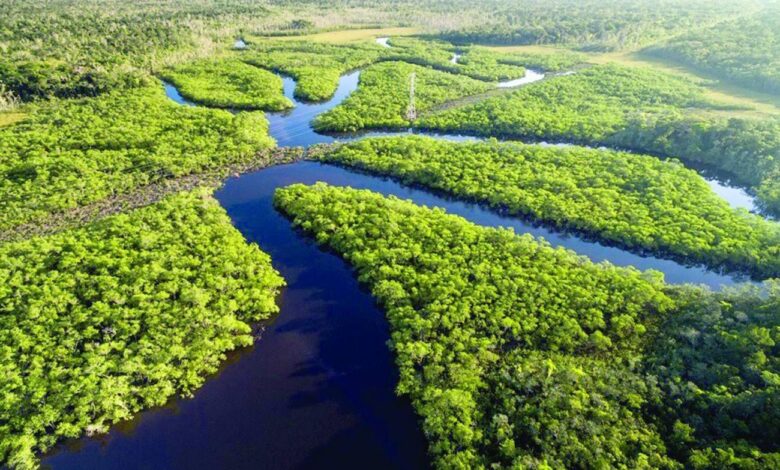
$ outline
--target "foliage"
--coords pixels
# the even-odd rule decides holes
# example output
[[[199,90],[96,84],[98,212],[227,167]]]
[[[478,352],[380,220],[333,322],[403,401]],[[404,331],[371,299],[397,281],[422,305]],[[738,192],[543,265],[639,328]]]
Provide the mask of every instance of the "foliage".
[[[664,419],[670,447],[676,456],[694,468],[734,468],[744,469],[777,468],[780,464],[780,328],[780,282],[774,280],[763,293],[754,286],[715,294],[692,288],[682,288],[677,298],[681,314],[669,317],[648,354],[647,370],[657,377],[665,398],[655,412]]]
[[[640,349],[648,328],[671,304],[659,275],[592,263],[566,250],[554,248],[527,235],[518,237],[508,230],[478,227],[458,217],[368,192],[319,184],[311,187],[295,185],[277,191],[274,203],[300,227],[355,265],[360,280],[368,285],[387,312],[392,331],[391,336],[401,374],[398,392],[409,395],[421,417],[437,467],[482,468],[495,464],[528,464],[552,447],[563,466],[593,467],[597,464],[632,467],[644,462],[664,463],[663,446],[656,432],[638,413],[643,385],[628,370],[624,377],[612,376],[603,383],[597,373],[581,380],[571,376],[580,368],[587,375],[590,365],[610,369],[598,359],[610,357],[614,368]],[[522,439],[536,422],[549,429],[556,421],[570,439],[557,440],[554,431],[534,434],[534,441]],[[625,390],[610,390],[611,385],[628,378]],[[589,446],[589,454],[578,455],[583,444]],[[575,392],[585,387],[592,397]],[[595,424],[585,425],[592,415]]]
[[[587,55],[563,49],[547,50],[542,51],[536,50],[519,50],[511,48],[494,48],[492,53],[495,60],[505,64],[518,65],[537,70],[552,72],[562,72],[567,71],[587,60]],[[492,50],[479,46],[471,46],[464,49],[465,53],[459,58],[459,63],[469,66],[473,58],[477,66],[481,61],[478,57],[486,50]]]
[[[86,204],[166,177],[183,175],[239,161],[253,155],[257,150],[273,146],[273,141],[267,134],[267,122],[262,113],[240,113],[235,116],[226,111],[179,106],[166,97],[161,88],[146,88],[125,92],[116,92],[94,99],[52,102],[41,105],[24,120],[12,126],[0,128],[0,197],[3,201],[0,229],[31,221],[47,214]]]
[[[410,63],[427,66],[452,73],[461,74],[483,81],[495,81],[522,77],[526,73],[522,63],[515,60],[510,56],[499,54],[485,48],[456,48],[450,44],[439,41],[431,41],[408,37],[392,37],[389,42],[391,48],[386,50],[384,60],[404,61]],[[453,57],[457,51],[461,56],[457,62],[453,62]]]
[[[391,342],[401,374],[397,392],[409,395],[422,420],[437,468],[775,468],[780,461],[780,416],[777,404],[780,382],[780,281],[769,281],[763,290],[752,287],[713,293],[702,288],[665,286],[657,274],[593,263],[566,250],[552,248],[528,235],[516,236],[510,230],[479,227],[439,209],[429,209],[366,191],[317,185],[294,185],[276,191],[275,204],[292,222],[349,261],[386,311],[391,329]]]
[[[780,12],[775,8],[768,8],[759,14],[744,16],[675,38],[665,44],[648,48],[645,52],[652,55],[675,60],[715,74],[724,80],[738,83],[746,87],[772,93],[780,93]]]
[[[540,138],[564,138],[575,141],[602,141],[619,130],[630,114],[638,112],[689,107],[710,107],[700,88],[681,79],[668,75],[643,69],[634,69],[613,65],[590,67],[573,75],[562,76],[521,88],[515,92],[498,96],[463,108],[455,109],[427,117],[420,122],[423,127],[453,130],[464,130],[494,135],[529,136]]]
[[[403,61],[431,67],[455,73],[457,69],[457,64],[453,64],[451,60],[456,49],[453,45],[446,42],[433,40],[425,40],[414,37],[396,36],[389,38],[388,43],[390,47],[383,50],[384,55],[388,60]]]
[[[129,16],[104,11],[101,7],[86,8],[82,5],[68,5],[66,1],[52,6],[49,2],[11,2],[4,3],[3,13],[0,18],[0,80],[17,96],[26,101],[39,98],[93,96],[118,88],[141,86],[150,82],[143,73],[133,68],[147,66],[160,54],[184,47],[188,41],[183,28],[168,24],[148,13]]]
[[[321,156],[322,160],[396,177],[403,181],[484,203],[561,228],[575,229],[638,251],[670,255],[682,260],[702,262],[712,267],[740,268],[762,277],[780,277],[780,224],[732,208],[713,192],[700,176],[676,162],[621,152],[574,147],[558,148],[493,142],[483,143],[455,143],[420,137],[369,139],[345,145]]]
[[[462,56],[458,63],[451,62],[456,50],[452,45],[439,41],[430,41],[406,37],[394,37],[390,39],[391,48],[383,48],[373,43],[359,42],[342,45],[295,41],[261,40],[252,43],[252,49],[241,53],[241,59],[251,64],[289,75],[296,79],[295,97],[303,100],[318,101],[331,97],[335,91],[340,76],[349,71],[382,61],[401,62],[423,66],[484,81],[495,81],[522,77],[526,73],[523,66],[526,62],[544,69],[557,69],[570,66],[583,60],[581,55],[565,52],[545,54],[533,54],[499,53],[486,48],[475,47],[461,48]],[[354,124],[335,127],[330,130],[343,130],[360,127]],[[402,65],[394,65],[376,70],[389,70],[388,67],[410,69]],[[399,70],[393,70],[392,76],[394,81]],[[407,83],[407,79],[398,83]],[[365,74],[374,67],[369,67]]]
[[[457,27],[436,36],[457,43],[505,44],[567,44],[586,50],[603,50],[624,49],[652,42],[674,33],[683,31],[722,19],[734,14],[756,9],[756,2],[745,1],[737,2],[695,0],[691,1],[664,0],[659,2],[648,2],[640,0],[558,0],[542,2],[505,0],[496,2],[491,20],[473,26]]]
[[[706,100],[699,85],[662,73],[613,65],[595,67],[527,86],[517,91],[424,117],[415,124],[422,128],[441,131],[470,132],[484,135],[542,139],[597,145],[606,145],[676,157],[728,172],[742,183],[756,187],[767,184],[759,194],[769,209],[780,207],[780,191],[776,189],[780,173],[780,121],[769,120],[761,121],[738,118],[724,119],[700,116],[684,109],[715,109],[721,106]]]
[[[585,61],[586,55],[562,49],[551,51],[538,52],[493,49],[479,46],[455,46],[447,42],[411,37],[393,37],[389,39],[390,49],[385,49],[381,60],[403,61],[426,66],[452,73],[465,75],[482,81],[496,81],[520,78],[524,75],[526,66],[549,71],[558,71],[570,68]],[[459,57],[455,63],[452,59],[457,52]]]
[[[45,451],[60,439],[105,431],[109,425],[149,407],[163,405],[172,395],[189,395],[202,384],[206,375],[215,372],[227,351],[253,343],[251,323],[266,318],[278,310],[273,299],[284,282],[272,268],[269,257],[253,245],[246,244],[225,213],[206,191],[179,194],[154,205],[131,213],[115,216],[76,230],[0,246],[0,359],[4,371],[0,386],[0,461],[14,468],[35,468],[34,453]]]
[[[472,46],[465,49],[458,61],[462,66],[460,73],[480,79],[494,81],[521,78],[526,72],[520,67],[525,67],[547,71],[559,71],[571,68],[575,65],[584,61],[584,56],[578,53],[562,50],[551,52],[536,52],[532,53],[526,52],[498,52],[487,48],[476,46]],[[493,73],[485,73],[486,70]]]
[[[164,71],[162,75],[167,80],[173,83],[184,97],[211,107],[239,109],[278,111],[291,108],[293,103],[282,95],[282,80],[269,71],[257,68],[235,59],[220,59],[218,60],[203,60],[189,63]]]
[[[295,97],[309,101],[320,101],[331,97],[336,89],[339,77],[347,71],[363,67],[377,60],[382,51],[377,45],[371,44],[341,45],[323,44],[293,41],[262,41],[252,44],[252,50],[243,52],[241,56],[248,63],[286,74],[296,79]]]
[[[457,61],[461,66],[460,73],[479,79],[496,81],[503,80],[520,78],[525,75],[525,70],[522,66],[522,61],[516,60],[510,55],[501,55],[484,48],[471,48],[462,55]]]
[[[269,2],[208,0],[161,0],[153,3],[111,0],[4,0],[0,24],[0,81],[9,85],[14,93],[25,101],[39,98],[92,96],[118,88],[144,86],[150,71],[158,71],[166,64],[203,56],[228,47],[237,36],[303,32],[384,25],[405,25],[421,27],[431,32],[450,30],[446,37],[460,42],[529,43],[573,43],[580,47],[605,48],[630,46],[732,15],[736,12],[752,11],[755,2],[748,0],[736,2],[694,0],[665,0],[651,6],[640,0],[554,0],[543,2],[536,0],[454,0],[450,1],[386,0],[367,3],[363,0],[332,0],[324,1],[290,0]],[[301,91],[301,98],[319,100],[329,97],[328,89],[313,86],[311,93]]]
[[[604,143],[664,155],[678,156],[684,160],[714,168],[734,176],[735,181],[753,189],[766,212],[780,216],[780,120],[758,120],[737,118],[721,119],[703,118],[693,115],[686,115],[678,111],[669,110],[664,112],[636,114],[629,117],[623,129],[610,136]]]
[[[458,98],[486,91],[494,87],[493,85],[473,79],[403,62],[383,62],[369,67],[361,72],[359,88],[340,105],[315,118],[313,125],[318,131],[344,132],[355,131],[366,128],[389,128],[406,127],[410,125],[407,113],[410,101],[411,74],[415,75],[415,106],[418,113],[434,106]]]

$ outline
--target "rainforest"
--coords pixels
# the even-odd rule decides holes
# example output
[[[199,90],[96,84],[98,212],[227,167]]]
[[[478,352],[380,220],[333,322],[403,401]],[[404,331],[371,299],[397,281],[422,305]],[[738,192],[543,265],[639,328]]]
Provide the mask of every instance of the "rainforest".
[[[451,0],[314,0],[167,0],[140,3],[112,0],[0,0],[0,467],[11,469],[321,469],[780,469],[780,3],[776,0]]]

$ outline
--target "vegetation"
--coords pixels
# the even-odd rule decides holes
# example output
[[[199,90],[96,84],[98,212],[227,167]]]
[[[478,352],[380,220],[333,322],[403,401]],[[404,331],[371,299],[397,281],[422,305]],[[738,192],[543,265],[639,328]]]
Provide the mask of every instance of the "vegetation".
[[[309,101],[320,101],[331,97],[336,89],[339,77],[347,71],[363,67],[377,60],[382,51],[378,45],[371,44],[338,45],[285,41],[263,41],[252,44],[252,50],[241,54],[242,59],[254,65],[283,73],[296,79],[295,97]]]
[[[605,143],[626,148],[631,148],[658,154],[676,156],[696,164],[702,164],[732,174],[735,181],[752,188],[758,196],[759,203],[767,213],[780,216],[780,137],[780,120],[758,120],[737,118],[721,119],[703,118],[693,115],[685,115],[676,111],[668,111],[661,113],[649,113],[631,116],[623,130],[612,135]]]
[[[499,54],[486,48],[456,48],[450,44],[439,41],[429,41],[416,38],[401,37],[390,39],[389,43],[392,47],[386,53],[386,59],[403,61],[463,75],[483,81],[496,81],[521,77],[526,73],[522,63],[511,56]],[[452,60],[457,52],[460,56],[457,61]]]
[[[535,0],[489,0],[475,4],[468,0],[456,0],[444,3],[403,0],[372,2],[369,9],[362,0],[331,0],[326,3],[297,0],[275,2],[162,0],[153,4],[112,0],[77,0],[33,1],[5,0],[0,26],[0,80],[25,101],[38,98],[94,96],[114,89],[147,85],[152,71],[158,71],[166,65],[205,56],[230,46],[235,37],[268,34],[303,34],[315,31],[400,24],[421,27],[431,33],[447,29],[446,38],[461,42],[522,43],[563,43],[592,48],[627,47],[743,12],[756,10],[754,1],[718,2],[671,0],[649,6],[639,0],[586,1],[563,0],[541,3]],[[329,96],[321,91],[309,96],[314,100]]]
[[[25,117],[25,113],[15,112],[0,112],[0,127],[8,126],[16,123],[20,121]]]
[[[282,80],[271,72],[257,68],[235,59],[222,59],[218,60],[204,60],[188,63],[163,72],[163,77],[175,85],[183,96],[193,101],[212,107],[236,109],[279,111],[293,107],[291,101],[282,95]]]
[[[702,262],[712,267],[740,268],[762,277],[780,277],[780,225],[731,207],[713,192],[700,176],[672,161],[662,161],[653,157],[606,150],[543,147],[513,143],[456,143],[421,137],[368,139],[343,146],[321,156],[322,160],[396,177],[407,183],[419,185],[490,205],[561,228],[576,229],[637,251],[671,255],[681,260]]]
[[[274,147],[263,113],[179,106],[165,97],[157,76],[173,81],[185,96],[208,106],[236,110],[281,110],[291,107],[273,70],[296,78],[296,97],[315,102],[333,96],[340,74],[363,67],[359,89],[339,106],[314,121],[320,131],[407,127],[610,146],[680,159],[695,166],[722,171],[757,194],[767,211],[780,215],[780,120],[736,117],[749,109],[715,103],[695,79],[612,65],[596,66],[513,91],[495,89],[495,81],[521,77],[527,68],[569,72],[588,52],[622,50],[626,53],[589,55],[589,61],[630,60],[629,51],[662,41],[642,52],[764,92],[779,93],[777,31],[780,26],[776,0],[483,0],[421,1],[404,0],[238,1],[0,0],[0,233],[7,241],[0,248],[0,467],[35,468],[37,455],[65,438],[106,431],[111,424],[176,396],[192,394],[230,351],[253,341],[251,324],[276,312],[274,297],[283,284],[264,252],[245,242],[207,191],[181,192],[232,173],[307,156],[384,174],[559,227],[573,229],[639,251],[748,271],[761,278],[780,275],[780,237],[777,224],[726,206],[696,174],[674,161],[614,151],[498,143],[451,144],[423,138],[373,139],[346,145],[332,151]],[[590,468],[759,469],[780,467],[780,280],[714,293],[700,287],[666,285],[660,274],[599,264],[526,235],[479,227],[446,213],[364,191],[319,186],[280,189],[274,201],[298,226],[350,261],[387,312],[400,374],[399,392],[409,396],[422,419],[434,461],[441,468]],[[239,36],[251,44],[247,51],[228,51]],[[391,37],[390,49],[373,42],[378,35]],[[108,218],[72,229],[96,214]],[[511,47],[520,44],[551,44],[557,47]]]
[[[758,14],[740,17],[728,22],[721,23],[716,26],[677,37],[665,44],[648,48],[645,52],[660,57],[677,61],[714,74],[727,81],[734,82],[746,87],[770,93],[780,93],[780,12],[775,8],[770,8]]]
[[[558,0],[550,2],[517,1],[506,0],[497,2],[491,20],[469,27],[459,26],[436,36],[457,43],[504,44],[567,44],[585,50],[609,50],[630,48],[656,41],[676,32],[686,31],[704,24],[757,8],[757,2],[744,1],[740,2],[710,1],[698,0],[687,2],[672,0],[650,3],[639,0],[588,0],[584,1]]]
[[[433,130],[478,133],[484,135],[542,139],[611,146],[677,157],[724,171],[734,175],[738,181],[755,188],[769,211],[776,211],[780,206],[780,121],[768,120],[760,121],[738,118],[729,119],[706,116],[685,109],[710,110],[724,108],[706,99],[697,85],[666,74],[614,65],[589,67],[572,75],[558,77],[470,105],[423,117],[416,124],[420,127]]]
[[[202,384],[206,375],[215,372],[227,351],[253,343],[251,323],[276,313],[275,295],[284,282],[271,266],[269,257],[253,245],[248,245],[206,190],[175,195],[153,206],[118,216],[75,230],[0,246],[0,359],[4,373],[0,386],[0,460],[14,468],[35,468],[35,453],[45,451],[62,438],[105,432],[108,426],[147,408],[162,405],[173,395],[189,395]]]
[[[338,44],[260,39],[252,43],[252,49],[241,53],[241,59],[251,64],[288,75],[296,79],[295,97],[309,101],[320,101],[330,98],[336,90],[339,77],[350,70],[366,67],[379,61],[403,62],[429,67],[438,70],[462,75],[483,81],[495,81],[522,77],[525,73],[525,63],[547,70],[559,70],[582,61],[583,55],[563,51],[543,54],[525,54],[495,52],[487,48],[473,47],[457,49],[450,44],[439,41],[427,41],[410,37],[394,37],[390,39],[391,48],[384,48],[371,42],[351,42],[347,44]],[[452,60],[456,50],[460,50],[461,57],[456,64]]]
[[[657,377],[664,399],[650,409],[659,417],[672,454],[691,468],[704,469],[733,468],[737,469],[780,468],[780,409],[777,405],[780,387],[780,282],[774,280],[764,293],[754,286],[715,294],[692,288],[682,288],[677,297],[680,314],[669,317],[648,353],[646,369],[651,376]]]
[[[310,187],[295,185],[276,191],[275,203],[295,224],[349,261],[386,310],[391,327],[391,341],[401,373],[398,392],[410,396],[421,418],[437,468],[719,468],[723,462],[744,469],[778,464],[778,442],[772,432],[764,437],[752,430],[759,425],[775,430],[780,417],[772,408],[778,392],[778,329],[780,286],[774,281],[763,296],[756,291],[713,293],[699,289],[666,287],[657,274],[590,262],[562,249],[554,249],[528,235],[516,236],[509,230],[478,227],[454,216],[369,192],[318,184]],[[720,422],[706,422],[726,402]],[[701,335],[693,328],[707,325]],[[702,309],[714,314],[702,319]]]
[[[236,162],[251,157],[258,149],[271,147],[274,141],[267,135],[267,122],[262,113],[240,113],[235,116],[226,111],[178,106],[166,97],[161,88],[144,88],[131,91],[111,93],[99,98],[53,102],[41,105],[15,126],[0,127],[0,197],[4,202],[0,223],[0,228],[7,228],[30,221],[51,213],[86,204],[160,179],[187,174]]]
[[[500,394],[497,400],[488,400],[489,378],[500,376],[501,361],[513,350],[537,351],[542,355],[586,356],[636,350],[646,332],[643,323],[671,307],[671,301],[661,290],[660,276],[645,275],[635,270],[593,264],[563,249],[554,249],[528,236],[517,237],[509,230],[481,228],[436,209],[419,208],[410,203],[364,191],[330,187],[320,184],[310,187],[296,185],[276,191],[275,204],[296,224],[350,261],[386,311],[392,328],[391,339],[401,373],[398,392],[409,395],[423,420],[423,428],[430,441],[430,449],[439,467],[481,468],[499,462],[528,464],[542,460],[521,442],[512,439],[511,429],[523,430],[522,423],[507,421],[515,402],[534,395],[519,390]],[[659,437],[628,407],[621,406],[621,391],[614,399],[603,399],[625,412],[593,439],[605,441],[595,451],[606,452],[606,463],[638,464],[639,452],[661,461]],[[597,401],[580,400],[583,416],[598,412]],[[552,434],[537,436],[546,445],[556,445]],[[505,433],[511,444],[493,440],[491,435]],[[574,466],[575,461],[566,458],[552,467]],[[546,357],[532,362],[541,368],[552,359]],[[629,445],[621,445],[626,435],[636,436]],[[544,422],[552,418],[539,408]],[[562,413],[576,413],[573,405]],[[568,426],[569,419],[563,419],[560,426]],[[641,407],[640,396],[633,400]],[[552,372],[539,372],[540,378]]]
[[[550,72],[562,72],[569,71],[576,66],[585,62],[588,57],[584,54],[563,49],[532,49],[528,47],[523,46],[519,47],[500,47],[488,48],[495,54],[496,60],[509,64],[522,65],[528,68]],[[468,66],[475,53],[479,53],[486,48],[479,46],[470,46],[459,59],[459,63]]]
[[[603,142],[618,131],[630,116],[639,112],[650,112],[690,107],[715,108],[714,104],[707,101],[699,87],[675,77],[646,70],[609,65],[588,68],[572,75],[563,76],[522,88],[511,94],[505,94],[465,107],[426,117],[420,124],[425,127],[453,130],[466,130],[485,134],[515,136],[529,136],[541,138],[566,138],[574,141]]]
[[[521,74],[519,67],[525,67],[547,71],[559,71],[571,68],[577,64],[584,61],[584,56],[580,54],[563,50],[546,53],[531,53],[501,52],[477,46],[470,46],[459,58],[457,62],[463,66],[461,73],[480,79],[497,81],[520,78],[525,74],[523,69]],[[490,75],[479,73],[483,70],[494,70],[498,70]]]
[[[316,117],[312,125],[319,131],[343,132],[354,131],[366,128],[388,128],[407,127],[412,123],[407,112],[410,104],[411,77],[414,73],[414,101],[417,112],[423,111],[433,106],[461,97],[471,95],[489,90],[493,85],[473,79],[403,62],[384,62],[367,68],[361,73],[359,88],[341,104],[327,112]]]
[[[550,71],[558,71],[570,68],[585,61],[586,55],[561,49],[548,51],[520,52],[509,49],[493,48],[477,46],[454,46],[446,42],[410,37],[392,37],[389,41],[391,48],[385,50],[382,60],[402,61],[427,66],[452,73],[465,75],[483,81],[496,81],[520,78],[525,74],[525,66]],[[457,52],[457,61],[452,60]]]

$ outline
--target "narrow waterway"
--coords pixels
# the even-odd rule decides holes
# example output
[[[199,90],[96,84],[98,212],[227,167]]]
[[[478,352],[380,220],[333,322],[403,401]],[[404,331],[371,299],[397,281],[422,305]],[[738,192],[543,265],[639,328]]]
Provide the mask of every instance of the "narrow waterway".
[[[280,298],[280,314],[266,325],[259,342],[232,355],[219,372],[189,399],[177,399],[162,408],[140,413],[135,420],[112,427],[107,435],[75,440],[61,445],[43,460],[44,466],[59,469],[149,469],[368,468],[427,468],[426,443],[408,400],[394,396],[398,373],[386,344],[389,339],[388,325],[370,295],[359,286],[349,266],[334,254],[319,249],[310,238],[298,233],[271,205],[275,189],[295,183],[313,184],[318,181],[366,189],[411,200],[418,204],[441,207],[480,225],[511,227],[516,231],[546,238],[552,245],[567,247],[596,261],[607,260],[617,265],[662,271],[669,282],[695,282],[717,287],[735,282],[737,278],[659,258],[645,257],[497,214],[489,209],[402,185],[390,179],[363,174],[314,162],[303,162],[266,169],[230,179],[216,195],[239,231],[269,254],[288,284]],[[399,135],[407,132],[375,132],[340,138],[315,133],[309,123],[314,116],[337,105],[357,87],[359,71],[343,76],[335,95],[328,103],[306,104],[294,99],[294,80],[284,78],[284,92],[297,106],[285,113],[268,113],[271,133],[280,145],[304,145],[376,135]],[[182,104],[189,104],[169,85],[165,85],[168,95]],[[457,140],[479,140],[473,137],[448,135],[439,137]]]
[[[525,75],[523,77],[516,79],[499,82],[497,86],[500,88],[511,88],[518,87],[532,83],[544,79],[545,74],[540,72],[529,69],[526,69]]]
[[[527,68],[523,77],[498,82],[496,86],[499,88],[513,88],[529,84],[541,80],[545,78],[545,74],[540,71],[535,71]],[[375,39],[376,43],[386,48],[390,48],[394,47],[389,42],[389,37],[380,37]],[[455,52],[449,62],[458,65],[461,54]]]
[[[197,106],[197,104],[183,97],[175,86],[169,82],[163,81],[164,90],[167,97],[177,103],[181,105],[188,106]]]

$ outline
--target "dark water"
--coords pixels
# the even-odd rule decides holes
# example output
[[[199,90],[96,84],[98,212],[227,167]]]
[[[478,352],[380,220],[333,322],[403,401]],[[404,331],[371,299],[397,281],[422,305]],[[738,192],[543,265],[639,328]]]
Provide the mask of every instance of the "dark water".
[[[44,462],[57,468],[139,468],[196,469],[335,468],[426,468],[425,441],[409,402],[393,395],[398,375],[386,343],[389,338],[387,322],[369,294],[359,288],[349,267],[335,255],[320,251],[310,239],[295,232],[287,220],[275,211],[272,204],[273,189],[297,182],[314,182],[331,173],[334,185],[351,181],[351,173],[312,163],[304,163],[273,168],[229,181],[217,195],[239,230],[271,256],[274,266],[289,283],[280,301],[281,313],[269,326],[254,347],[199,389],[192,400],[176,400],[170,408],[142,413],[127,431],[115,428],[103,439],[81,439],[81,449],[60,451]]]
[[[596,261],[609,260],[615,264],[662,271],[669,282],[695,282],[717,287],[735,282],[735,278],[661,259],[642,256],[531,225],[495,213],[476,205],[450,200],[424,191],[405,187],[392,181],[310,161],[266,169],[229,180],[216,195],[240,232],[271,255],[274,266],[289,283],[280,299],[281,314],[267,326],[256,346],[235,353],[218,374],[208,380],[192,399],[177,399],[164,408],[140,413],[134,421],[114,426],[107,435],[65,443],[42,461],[45,466],[67,469],[145,469],[427,468],[426,443],[409,402],[393,394],[398,375],[386,343],[389,338],[387,322],[369,294],[360,289],[349,267],[335,255],[319,250],[309,238],[301,235],[271,206],[274,189],[294,183],[326,183],[367,189],[412,200],[418,204],[441,207],[481,225],[513,227],[516,231],[546,238],[552,245],[568,247]],[[358,72],[343,76],[335,97],[327,103],[303,104],[293,98],[294,82],[285,78],[285,95],[294,100],[297,108],[287,113],[269,114],[272,134],[280,145],[308,145],[337,139],[315,133],[308,124],[315,115],[337,105],[357,86]],[[168,85],[165,91],[178,102],[191,105]],[[404,134],[375,132],[338,138],[343,140],[375,135]],[[465,136],[441,136],[453,140],[476,140]]]

